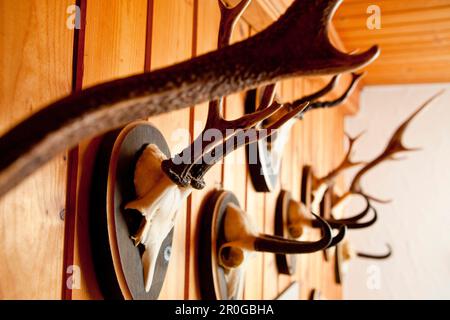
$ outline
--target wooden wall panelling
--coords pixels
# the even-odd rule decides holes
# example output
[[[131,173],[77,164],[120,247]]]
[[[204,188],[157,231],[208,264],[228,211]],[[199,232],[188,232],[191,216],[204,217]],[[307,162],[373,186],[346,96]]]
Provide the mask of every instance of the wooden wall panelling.
[[[191,196],[190,206],[189,227],[190,236],[186,239],[189,249],[186,253],[189,259],[189,276],[187,298],[192,299],[201,299],[198,284],[198,256],[197,252],[198,244],[198,229],[201,210],[205,200],[213,189],[221,186],[222,182],[222,164],[218,163],[205,175],[206,187],[202,190],[194,190]],[[216,1],[200,0],[195,0],[195,11],[194,15],[196,19],[194,35],[195,39],[195,55],[200,55],[216,49],[217,45],[220,19],[220,10]],[[194,139],[200,134],[204,127],[208,111],[208,103],[204,103],[196,106],[191,114],[192,120],[191,131]]]
[[[253,209],[251,213],[248,211],[247,184],[247,160],[245,147],[241,147],[227,156],[223,161],[222,180],[224,189],[233,191],[240,203],[242,207],[251,217],[256,225],[259,213]],[[260,297],[261,293],[262,265],[262,260],[254,254],[251,261],[247,262],[245,278],[243,284],[244,298],[248,299]],[[244,115],[245,111],[244,103],[245,99],[245,92],[240,92],[227,97],[224,109],[225,118],[229,120],[236,119]],[[250,29],[247,23],[241,20],[237,25],[232,37],[232,43],[237,42],[249,37],[250,33]]]
[[[244,293],[244,299],[251,300],[259,300],[263,299],[263,285],[264,263],[264,254],[260,253],[256,253],[252,255],[247,263],[247,272],[245,276]],[[264,197],[264,193],[256,192],[249,176],[247,174],[246,181],[246,210],[258,230],[264,230],[264,214],[265,210]]]
[[[66,154],[61,154],[23,182],[0,200],[0,258],[2,262],[0,266],[0,299],[60,299],[62,283],[64,231],[64,219],[66,176]],[[67,7],[75,2],[68,0],[43,1],[0,1],[0,65],[2,72],[0,84],[0,132],[4,132],[23,118],[35,112],[44,105],[71,92],[73,31],[67,28]]]
[[[151,70],[167,66],[190,58],[193,53],[193,25],[194,6],[192,0],[153,0],[153,11],[151,45]],[[190,287],[189,278],[185,271],[188,267],[188,261],[186,257],[188,253],[189,233],[188,209],[189,204],[185,204],[178,213],[175,225],[175,231],[170,262],[166,278],[159,299],[185,299],[186,295],[186,287]],[[190,120],[191,112],[188,108],[151,118],[150,122],[159,128],[166,138],[171,149],[172,155],[182,151],[191,141],[188,133],[192,133]]]
[[[85,87],[108,80],[166,66],[215,49],[220,15],[216,1],[204,0],[138,0],[131,2],[124,0],[99,0],[88,2],[83,85]],[[60,217],[64,215],[64,206],[66,182],[66,157],[61,155],[0,201],[1,223],[1,240],[4,245],[0,255],[5,262],[0,268],[0,298],[61,298],[61,288],[65,287],[66,268],[63,264],[64,223]],[[2,112],[0,131],[4,131],[25,116],[54,99],[70,92],[71,86],[73,43],[73,32],[66,27],[67,8],[74,0],[39,2],[12,2],[0,1],[0,18],[2,29],[0,48],[4,79],[0,85],[0,104]],[[256,193],[247,174],[247,165],[239,161],[246,155],[244,149],[234,152],[223,165],[218,165],[207,174],[208,188],[202,191],[196,191],[178,215],[169,271],[160,298],[181,299],[199,299],[196,256],[198,215],[207,192],[221,185],[234,192],[260,229],[273,234],[274,209],[280,186],[271,194]],[[343,120],[345,108],[311,112],[293,127],[282,164],[281,185],[292,192],[295,198],[299,198],[302,164],[313,164],[318,173],[326,173],[342,156]],[[306,297],[310,288],[317,287],[324,290],[326,297],[340,297],[340,288],[332,284],[332,264],[323,262],[321,253],[299,256],[298,270],[295,278],[278,275],[273,254],[257,254],[249,263],[244,292],[245,299],[273,299],[294,279],[302,280],[302,297]],[[78,202],[75,229],[73,263],[81,269],[80,287],[71,292],[72,299],[96,299],[101,298],[92,264],[88,228],[88,213],[89,179],[92,175],[93,151],[96,146],[95,141],[80,144]],[[198,134],[204,124],[208,105],[202,105],[149,119],[166,135],[173,154],[182,150],[191,140],[189,134]],[[270,23],[263,11],[267,11],[269,1],[256,1],[250,7],[239,26],[234,41],[244,38],[250,33],[249,21],[254,30],[261,30],[264,23]],[[282,85],[283,99],[293,99],[311,91],[327,82],[325,78],[285,80]],[[243,114],[243,93],[228,97],[224,112],[227,118],[235,118]],[[276,13],[289,4],[288,0],[276,4],[272,3],[269,9]],[[11,52],[22,53],[18,59]],[[354,98],[351,105],[358,105]]]
[[[312,110],[310,113],[310,118],[305,120],[310,122],[309,130],[308,132],[311,145],[310,153],[310,160],[316,174],[319,175],[322,173],[322,168],[323,164],[320,160],[320,154],[325,146],[322,144],[323,140],[323,132],[322,130],[323,124],[321,120],[321,114],[324,110]],[[321,275],[322,261],[323,257],[322,252],[316,252],[308,255],[310,261],[310,279],[312,287],[319,289],[321,288]],[[309,87],[312,93],[313,92],[319,89],[321,85],[317,78],[311,78],[309,81]],[[320,234],[316,229],[311,234],[311,240],[318,238]],[[319,212],[315,213],[319,215]]]
[[[294,151],[292,148],[292,142],[295,138],[293,134],[293,127],[291,129],[288,140],[284,149],[282,161],[280,171],[280,190],[283,189],[288,191],[292,193],[293,181],[293,157]],[[293,101],[294,97],[294,88],[295,82],[292,80],[285,80],[280,83],[281,97],[281,101]],[[278,294],[282,293],[289,286],[292,281],[291,276],[282,274],[279,274],[278,279]],[[268,212],[268,218],[274,220],[275,214],[275,210],[272,212]],[[278,198],[279,192],[273,195]]]
[[[263,294],[264,290],[263,286],[264,264],[264,254],[260,253],[256,253],[251,256],[248,262],[247,269],[248,270],[245,276],[244,291],[244,298],[249,300],[256,299],[258,300],[263,299]],[[257,230],[264,231],[265,214],[265,194],[255,190],[247,169],[246,182],[246,210],[257,229]],[[253,35],[256,32],[247,25],[248,30],[247,31],[249,35]],[[252,3],[247,10],[250,10],[254,3]],[[247,156],[244,161],[248,161]]]
[[[311,165],[317,173],[317,151],[320,141],[320,124],[318,110],[309,111],[304,117],[303,124],[304,131],[303,150],[303,165]],[[304,278],[302,279],[303,289],[302,295],[307,296],[311,288],[317,288],[320,277],[320,262],[317,257],[321,257],[321,253],[312,253],[301,257],[304,261],[302,275]],[[308,78],[304,80],[304,95],[316,91],[317,79]],[[308,236],[309,240],[317,239],[319,233],[315,231],[309,231]]]
[[[147,6],[147,0],[138,0],[131,2],[124,0],[98,0],[96,1],[88,1],[86,16],[86,36],[85,41],[84,64],[83,86],[87,87],[97,83],[141,72],[144,70],[146,36]],[[91,142],[86,141],[80,145],[78,204],[76,222],[74,264],[81,268],[81,285],[79,289],[73,289],[72,299],[98,299],[102,298],[96,279],[92,262],[90,244],[88,218],[89,211],[88,207],[90,179],[93,175],[92,169],[94,151],[97,145],[95,140]]]
[[[293,128],[292,136],[292,140],[294,152],[294,158],[292,168],[292,172],[294,183],[292,194],[295,200],[300,201],[301,188],[302,170],[305,163],[305,143],[306,139],[305,120],[298,120]],[[305,280],[307,276],[308,264],[308,255],[297,255],[297,265],[296,272],[294,276],[296,280],[300,282],[300,295],[301,299],[306,299],[308,295],[307,290],[305,290]],[[293,80],[294,82],[294,97],[300,97],[306,94],[305,85],[306,80],[301,78],[297,78]]]
[[[279,290],[279,275],[276,264],[275,254],[271,253],[263,253],[264,264],[263,285],[263,299],[268,300],[274,299],[278,296]],[[275,215],[276,204],[277,198],[281,189],[280,179],[281,181],[281,172],[276,185],[271,192],[264,193],[265,210],[264,211],[264,233],[273,235],[275,228],[274,213]],[[277,87],[277,94],[282,96],[282,86],[280,82]]]

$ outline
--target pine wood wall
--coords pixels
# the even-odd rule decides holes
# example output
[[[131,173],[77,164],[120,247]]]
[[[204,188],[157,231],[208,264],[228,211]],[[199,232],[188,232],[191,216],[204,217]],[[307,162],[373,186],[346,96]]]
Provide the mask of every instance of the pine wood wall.
[[[220,15],[216,0],[98,0],[78,1],[82,10],[82,30],[77,34],[66,27],[67,9],[76,0],[32,0],[22,1],[0,0],[0,66],[2,73],[0,84],[0,131],[4,132],[18,121],[55,99],[76,90],[104,81],[166,66],[215,49]],[[33,175],[0,201],[0,299],[102,299],[93,269],[89,242],[87,209],[89,179],[96,174],[92,170],[92,151],[96,146],[96,139],[82,143],[77,149],[60,155]],[[301,168],[305,164],[312,164],[319,173],[325,173],[340,160],[343,153],[343,120],[345,113],[343,107],[332,110],[311,112],[293,127],[282,164],[281,183],[274,192],[265,194],[255,192],[247,173],[247,166],[228,157],[224,163],[216,166],[207,176],[208,188],[193,193],[177,216],[172,255],[167,276],[160,299],[199,299],[196,251],[197,246],[198,214],[206,195],[215,188],[225,188],[234,192],[245,209],[251,214],[261,230],[272,234],[275,203],[280,188],[289,189],[298,200],[300,193]],[[342,289],[334,285],[331,263],[324,263],[321,253],[298,257],[298,273],[291,277],[278,275],[273,254],[259,254],[250,262],[244,290],[245,299],[273,299],[295,280],[301,280],[302,299],[307,297],[311,288],[318,288],[327,298],[340,298]],[[207,113],[206,103],[191,108],[149,119],[155,125],[164,133],[174,153],[181,150],[201,129]],[[322,86],[325,80],[315,78],[284,81],[279,88],[284,100],[289,100]],[[228,96],[224,112],[227,118],[234,118],[243,114],[243,93]],[[241,40],[256,32],[252,26],[242,21],[235,32],[234,41]],[[72,265],[80,272],[80,287],[70,290],[65,283],[74,275]],[[179,128],[188,130],[192,136],[181,138],[175,134]],[[238,150],[231,156],[235,159],[245,159],[245,150]]]

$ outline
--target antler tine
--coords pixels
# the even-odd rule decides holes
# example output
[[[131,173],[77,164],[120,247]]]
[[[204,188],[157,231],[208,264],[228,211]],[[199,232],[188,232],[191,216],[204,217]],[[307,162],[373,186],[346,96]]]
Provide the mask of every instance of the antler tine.
[[[333,229],[336,229],[343,225],[346,225],[348,229],[361,229],[366,228],[372,226],[376,222],[378,218],[378,214],[376,209],[370,204],[370,198],[366,195],[361,193],[357,193],[362,196],[363,196],[366,202],[366,208],[360,213],[352,217],[348,218],[338,219],[333,218],[325,219],[330,225]],[[372,208],[373,213],[373,217],[366,222],[358,222],[362,219],[369,213]],[[315,228],[319,227],[316,221],[312,221],[312,226]]]
[[[365,74],[366,73],[362,73],[356,74],[357,73],[352,73],[352,81],[342,95],[335,99],[330,101],[316,101],[310,104],[308,110],[318,109],[321,108],[329,108],[337,106],[343,104],[353,92],[362,78]]]
[[[403,151],[414,151],[419,149],[417,148],[408,148],[404,146],[402,139],[405,132],[408,127],[412,121],[417,115],[434,101],[438,97],[443,94],[445,90],[441,90],[426,101],[414,112],[404,121],[394,133],[389,142],[385,150],[385,153],[395,153]]]
[[[333,181],[339,174],[348,169],[366,163],[362,161],[353,162],[351,159],[352,154],[354,145],[360,138],[365,132],[364,131],[353,137],[349,136],[347,133],[345,134],[348,139],[349,143],[348,149],[343,159],[339,165],[331,171],[325,176],[321,178],[317,178],[317,182],[314,184],[319,185],[323,183],[331,184]]]
[[[347,226],[344,224],[343,224],[339,227],[337,235],[333,238],[331,242],[328,246],[327,248],[330,248],[335,246],[342,242],[345,238],[347,231]]]
[[[287,239],[280,237],[265,235],[263,234],[256,238],[254,245],[255,251],[269,252],[281,254],[294,254],[311,253],[322,250],[327,248],[332,241],[333,237],[331,228],[330,227],[325,220],[314,214],[312,215],[322,223],[323,235],[321,239],[317,241],[310,242]]]
[[[276,121],[268,126],[257,130],[255,127],[249,128],[241,128],[235,132],[235,134],[230,137],[221,144],[204,155],[204,159],[211,159],[208,161],[201,161],[196,163],[189,172],[189,179],[192,187],[196,189],[202,189],[205,185],[203,178],[207,171],[221,159],[225,157],[233,151],[245,145],[253,143],[261,139],[267,138],[273,134],[284,124],[291,119],[298,113],[307,108],[308,103],[306,103],[293,110],[292,110]],[[261,122],[272,114],[273,114],[272,109],[279,110],[285,106],[279,104],[277,101],[274,101],[270,107],[260,111],[270,110],[266,114],[265,118],[258,121]],[[246,131],[245,129],[251,129]]]
[[[309,66],[313,69],[319,65],[331,67],[328,74],[337,74],[350,71],[362,67],[374,59],[379,55],[379,50],[377,46],[372,47],[366,51],[358,54],[352,55],[339,51],[332,45],[328,36],[328,28],[331,20],[342,0],[326,0],[302,1],[296,0],[282,17],[283,25],[271,26],[259,35],[264,38],[266,32],[272,32],[277,35],[273,43],[276,44],[286,38],[293,39],[298,39],[287,46],[282,46],[277,48],[295,56],[300,55],[306,59],[300,59],[298,62],[302,64],[309,60],[313,60],[319,63],[313,67],[314,63]],[[297,16],[298,11],[306,16],[302,19]],[[307,51],[303,51],[305,44],[308,49]],[[301,30],[301,37],[299,37],[299,30]]]
[[[222,0],[218,0],[219,6],[221,13],[221,20],[224,22],[221,22],[219,30],[219,36],[218,47],[220,48],[229,45],[231,38],[233,29],[240,18],[251,2],[253,0],[241,0],[238,4],[231,8],[226,5]]]
[[[218,49],[224,48],[230,44],[233,31],[238,21],[248,6],[251,2],[251,0],[243,0],[231,9],[222,0],[218,0],[221,16],[219,26],[218,45]],[[218,118],[220,118],[220,112],[222,105],[223,99],[219,98],[220,101],[214,100],[210,102],[208,113],[207,122],[206,126],[214,124],[214,121]]]
[[[360,183],[361,179],[365,174],[378,165],[383,162],[387,160],[391,160],[394,155],[401,152],[407,152],[417,150],[413,148],[408,148],[404,146],[402,139],[405,132],[408,127],[414,118],[426,107],[430,105],[432,101],[433,101],[445,91],[440,91],[427,100],[400,125],[393,134],[383,152],[377,157],[366,165],[357,173],[352,181],[350,188],[350,192],[361,192],[361,187]],[[373,201],[378,201],[378,199],[371,197]]]
[[[320,0],[312,1],[304,1],[296,0],[279,20],[263,31],[248,39],[216,51],[158,70],[100,84],[68,96],[48,105],[7,132],[0,139],[0,195],[3,195],[57,154],[74,146],[81,141],[120,127],[132,121],[185,108],[237,92],[296,76],[336,74],[351,71],[367,65],[378,56],[380,50],[375,46],[361,54],[351,55],[340,53],[330,44],[327,33],[327,27],[334,12],[341,1]]]
[[[348,229],[362,229],[367,228],[375,224],[378,219],[378,213],[376,209],[370,205],[370,209],[372,209],[373,213],[373,217],[369,220],[366,222],[357,222],[359,221],[349,222],[345,223]],[[327,221],[333,229],[334,228],[338,228],[343,223],[339,220],[328,219]],[[368,212],[371,210],[366,211]]]
[[[339,219],[335,218],[332,213],[331,215],[331,219],[335,221],[343,224],[356,222],[362,219],[367,215],[370,210],[371,207],[370,200],[366,195],[362,194],[359,194],[365,199],[366,203],[366,206],[364,210],[357,214],[352,217],[345,218]]]
[[[335,246],[344,240],[347,232],[347,226],[343,224],[338,228],[338,233],[332,239],[330,243],[327,247],[326,249],[330,248]],[[292,243],[298,243],[298,241],[296,240],[288,239],[278,236],[264,234],[263,237],[265,238],[279,240],[286,241]],[[323,226],[328,229],[329,225],[326,220],[323,219],[318,221],[318,225],[322,228]]]
[[[370,254],[361,252],[357,252],[356,254],[358,257],[371,259],[382,260],[389,258],[392,254],[393,253],[390,244],[386,244],[388,251],[387,253],[383,254]]]
[[[330,92],[334,89],[341,75],[342,74],[334,75],[331,79],[324,87],[313,93],[302,97],[292,102],[292,107],[294,107],[300,104],[307,102],[315,101],[316,100]]]
[[[229,123],[222,117],[221,112],[224,100],[222,96],[220,99],[209,101],[207,120],[204,128],[199,136],[195,139],[191,145],[186,148],[179,154],[175,156],[175,160],[171,159],[165,160],[162,165],[163,170],[177,183],[186,186],[190,183],[189,173],[194,165],[204,153],[214,147],[214,145],[203,140],[205,133],[211,129],[218,129],[222,134],[225,133],[226,129],[231,127]],[[243,0],[234,7],[230,8],[221,0],[218,0],[221,16],[219,27],[218,44],[218,49],[222,49],[230,44],[232,34],[236,24],[252,0]],[[191,156],[187,164],[179,160],[186,154]],[[265,110],[264,113],[270,112],[270,110]],[[202,146],[199,148],[195,146]]]

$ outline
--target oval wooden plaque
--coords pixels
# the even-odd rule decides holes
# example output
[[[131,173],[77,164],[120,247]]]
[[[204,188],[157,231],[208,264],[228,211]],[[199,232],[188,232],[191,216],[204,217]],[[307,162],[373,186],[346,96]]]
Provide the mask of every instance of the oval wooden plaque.
[[[271,137],[261,139],[251,144],[247,145],[246,149],[249,171],[253,186],[257,192],[269,192],[274,189],[278,181],[281,159],[277,159],[278,163],[274,163],[272,155],[269,146],[269,139],[276,139],[276,133]],[[247,92],[245,103],[245,110],[247,114],[255,112],[259,94],[258,89],[254,89]]]
[[[157,299],[163,284],[169,262],[173,233],[173,229],[164,241],[158,256],[153,282],[149,292],[145,292],[143,269],[141,258],[143,247],[135,247],[130,237],[138,228],[143,218],[139,212],[132,210],[125,210],[124,206],[127,202],[136,199],[134,184],[134,172],[136,162],[144,148],[150,144],[156,144],[166,156],[170,158],[170,150],[162,134],[147,121],[139,121],[130,124],[121,130],[115,130],[104,135],[97,153],[94,174],[92,181],[90,207],[90,230],[94,263],[100,286],[105,299],[124,299],[147,300]]]
[[[199,273],[200,289],[202,298],[208,300],[228,300],[229,296],[227,286],[227,281],[225,275],[225,269],[220,266],[218,262],[217,255],[218,248],[224,243],[224,231],[223,220],[228,204],[233,203],[240,207],[239,202],[235,195],[230,192],[219,190],[215,190],[207,200],[201,214],[201,222],[199,240]],[[237,299],[240,297],[231,297],[231,300]]]
[[[282,190],[279,195],[277,201],[276,205],[275,220],[275,235],[288,239],[293,239],[289,234],[287,226],[288,222],[289,204],[291,200],[291,195],[289,191]],[[278,272],[282,274],[293,275],[296,270],[296,255],[276,254],[276,260]]]

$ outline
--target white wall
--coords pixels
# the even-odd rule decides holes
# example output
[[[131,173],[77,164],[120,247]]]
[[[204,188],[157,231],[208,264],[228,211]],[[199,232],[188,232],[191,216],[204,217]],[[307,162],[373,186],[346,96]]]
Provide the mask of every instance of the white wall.
[[[420,114],[410,126],[405,135],[406,145],[412,147],[424,147],[422,151],[404,154],[407,159],[402,161],[392,161],[381,165],[363,179],[363,185],[368,193],[384,198],[392,198],[394,202],[384,205],[376,204],[379,212],[379,221],[370,229],[358,231],[350,231],[349,238],[356,248],[367,251],[378,252],[384,251],[386,242],[392,244],[394,253],[390,260],[383,261],[356,259],[351,263],[344,284],[344,299],[450,299],[450,83],[440,85],[414,85],[365,87],[361,97],[361,110],[357,116],[348,118],[346,122],[346,131],[352,135],[368,130],[355,147],[355,159],[370,159],[382,151],[394,129],[423,102],[442,88],[446,88],[446,92]],[[374,271],[372,265],[380,269],[381,285],[378,290],[368,288],[369,273]],[[346,179],[348,183],[354,171],[347,173]]]

